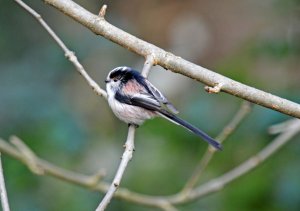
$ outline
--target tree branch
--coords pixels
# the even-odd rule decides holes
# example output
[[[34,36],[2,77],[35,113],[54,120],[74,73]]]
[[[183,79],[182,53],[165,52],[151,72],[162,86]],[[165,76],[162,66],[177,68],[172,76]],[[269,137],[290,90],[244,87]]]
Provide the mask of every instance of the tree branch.
[[[8,200],[7,193],[5,185],[4,175],[3,170],[2,164],[1,153],[0,154],[0,188],[1,200],[2,210],[5,211],[10,211],[9,204]]]
[[[83,76],[89,85],[98,95],[106,98],[107,97],[106,92],[102,89],[100,87],[88,74],[85,70],[84,68],[78,60],[73,51],[69,50],[63,42],[42,18],[40,14],[39,14],[31,8],[21,0],[16,0],[14,1],[18,4],[36,19],[48,33],[54,40],[64,52],[66,57],[75,67],[78,72]]]
[[[172,54],[154,45],[144,41],[108,23],[103,17],[95,15],[86,10],[82,7],[71,0],[42,0],[61,11],[89,29],[96,34],[104,37],[116,43],[133,52],[146,58],[150,55],[153,56],[154,64],[157,64],[176,73],[180,73],[181,74],[197,80],[211,87],[219,87],[221,92],[222,91],[238,97],[254,103],[283,113],[295,117],[300,118],[300,105],[291,101],[279,97],[246,85],[219,74],[190,62]]]
[[[145,77],[147,77],[149,73],[151,68],[154,64],[155,60],[154,62],[154,57],[151,55],[150,55],[146,57],[145,61],[141,74]]]
[[[168,196],[152,196],[136,193],[124,188],[119,188],[115,195],[118,198],[134,203],[159,208],[166,210],[166,207],[172,207],[172,205],[187,203],[198,199],[207,195],[221,190],[226,185],[257,167],[291,140],[300,130],[300,120],[295,119],[287,125],[286,129],[268,145],[258,153],[232,170],[219,177],[211,180],[195,189],[191,190],[188,194],[182,194],[182,192]],[[109,190],[109,184],[101,181],[101,177],[97,176],[98,180],[95,181],[95,175],[89,176],[69,171],[54,165],[36,156],[34,161],[43,171],[45,175],[49,175],[65,181],[98,191],[105,192]],[[0,151],[22,162],[27,165],[28,161],[26,156],[20,152],[14,147],[1,139],[0,140]]]
[[[254,169],[262,163],[286,144],[297,134],[300,132],[300,120],[294,119],[282,133],[277,137],[268,145],[263,149],[255,155],[251,157],[243,163],[221,176],[210,181],[198,187],[194,190],[187,196],[188,200],[193,200],[221,190],[222,189],[231,182],[244,175],[250,171]],[[185,196],[179,193],[178,195],[169,199],[173,203],[180,203],[186,200]]]
[[[236,113],[232,119],[224,128],[221,132],[216,138],[217,139],[219,143],[223,143],[236,129],[241,123],[244,118],[250,113],[251,109],[251,105],[248,101],[244,101],[241,105],[239,109]],[[187,194],[195,186],[203,172],[213,157],[214,153],[216,152],[215,148],[214,148],[209,145],[207,149],[199,163],[196,167],[191,177],[187,182],[185,186],[182,191],[182,194]]]
[[[129,161],[131,160],[133,155],[134,149],[134,142],[135,126],[133,125],[129,125],[128,134],[126,142],[124,146],[125,150],[122,156],[121,161],[114,179],[107,192],[105,196],[97,208],[96,211],[104,211],[111,200],[114,194],[119,186],[124,173]]]
[[[1,139],[0,140],[0,151],[20,161],[27,166],[34,173],[40,175],[49,175],[60,179],[66,181],[89,188],[93,188],[97,185],[98,190],[105,191],[107,188],[107,184],[104,183],[99,185],[99,181],[103,178],[103,171],[100,171],[95,174],[90,176],[76,173],[64,169],[54,165],[40,158],[36,155],[30,158],[30,159],[16,147],[12,145]],[[38,172],[33,170],[33,168],[30,168],[30,165],[38,166],[40,170],[44,174],[39,174]],[[18,140],[29,149],[21,139]]]

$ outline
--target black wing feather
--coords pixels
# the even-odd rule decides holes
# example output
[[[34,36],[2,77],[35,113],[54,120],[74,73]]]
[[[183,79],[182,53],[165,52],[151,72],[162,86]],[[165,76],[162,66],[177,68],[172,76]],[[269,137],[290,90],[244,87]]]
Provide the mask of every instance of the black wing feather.
[[[148,98],[152,98],[152,99],[157,101],[160,104],[164,104],[169,111],[175,114],[179,113],[172,103],[170,103],[164,95],[149,81],[139,73],[139,72],[132,69],[131,70],[129,75],[127,78],[127,82],[129,78],[130,79],[134,78],[137,82],[143,86],[147,91],[146,93],[142,93]]]

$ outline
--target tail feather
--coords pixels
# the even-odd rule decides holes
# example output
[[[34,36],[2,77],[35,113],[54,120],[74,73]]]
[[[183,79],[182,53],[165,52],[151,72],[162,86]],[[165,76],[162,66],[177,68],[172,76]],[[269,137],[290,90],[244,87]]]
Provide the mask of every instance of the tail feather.
[[[157,113],[160,113],[158,114],[176,124],[181,126],[187,129],[203,139],[205,141],[211,145],[218,150],[222,150],[222,145],[207,134],[189,123],[182,119],[164,110],[161,111]]]

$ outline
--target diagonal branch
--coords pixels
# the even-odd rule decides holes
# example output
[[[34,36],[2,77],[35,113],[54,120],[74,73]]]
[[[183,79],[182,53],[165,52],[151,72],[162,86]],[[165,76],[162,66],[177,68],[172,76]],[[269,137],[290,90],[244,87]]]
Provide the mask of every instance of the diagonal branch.
[[[294,117],[300,118],[300,105],[291,101],[279,97],[252,87],[241,83],[219,74],[174,55],[152,44],[142,40],[114,26],[105,20],[104,17],[98,16],[93,14],[71,0],[43,0],[44,2],[49,4],[61,11],[89,29],[96,34],[104,37],[116,43],[133,52],[146,58],[150,55],[153,56],[154,63],[159,65],[176,73],[180,73],[181,74],[197,80],[211,87],[219,87],[221,91],[228,93],[235,96],[265,107],[275,110]]]
[[[18,4],[36,19],[48,33],[54,40],[64,52],[69,61],[73,64],[78,72],[84,77],[87,82],[98,95],[106,98],[106,92],[102,89],[100,87],[88,74],[85,70],[84,68],[78,60],[73,51],[69,50],[62,40],[60,39],[50,27],[42,18],[41,15],[31,8],[21,0],[16,0],[14,1]]]
[[[33,173],[41,175],[49,175],[60,179],[66,181],[89,188],[95,188],[97,185],[97,190],[104,191],[107,189],[107,184],[104,183],[100,184],[99,182],[103,176],[103,172],[98,172],[94,175],[88,176],[90,175],[85,175],[69,171],[63,168],[57,166],[47,161],[40,158],[36,155],[29,157],[25,154],[21,152],[18,148],[12,145],[1,139],[0,140],[0,151],[20,161],[28,167]],[[30,168],[31,165],[38,166],[39,170],[43,172],[43,174],[40,174],[32,168]],[[22,143],[22,145],[29,149],[21,139],[17,139]]]
[[[135,126],[133,125],[129,125],[128,134],[126,142],[124,146],[125,149],[121,159],[121,161],[114,179],[107,192],[105,196],[97,208],[96,211],[104,211],[111,200],[114,194],[118,188],[128,163],[132,158],[134,150],[134,142]]]
[[[216,138],[216,140],[220,143],[224,142],[236,129],[240,124],[245,117],[250,113],[251,109],[251,105],[248,101],[244,101],[241,105],[239,109],[236,113],[232,119],[224,128],[221,132]],[[182,191],[182,194],[187,194],[195,186],[199,179],[199,178],[213,157],[213,156],[216,151],[213,147],[209,146],[208,147],[202,158],[196,168],[191,177],[187,182],[185,186]]]
[[[10,141],[18,150],[23,156],[25,158],[26,164],[30,170],[36,174],[41,175],[44,173],[42,168],[40,168],[38,164],[35,162],[37,159],[37,158],[34,152],[25,144],[17,137],[16,136],[12,136],[10,139]]]
[[[8,200],[7,193],[5,185],[4,175],[3,171],[1,153],[0,154],[0,190],[1,200],[2,210],[5,211],[10,211],[9,203]]]
[[[152,55],[148,55],[150,56],[147,56],[141,73],[144,77],[147,77],[149,74],[150,70],[155,63],[154,58]]]
[[[296,135],[300,132],[300,120],[294,119],[292,123],[290,123],[286,129],[268,145],[263,149],[255,155],[251,157],[247,160],[238,166],[223,175],[208,182],[198,187],[192,191],[186,196],[180,194],[176,194],[178,195],[169,199],[173,203],[183,203],[188,197],[188,200],[194,200],[215,192],[222,190],[228,184],[249,172],[257,167],[272,155],[275,153],[285,145]]]

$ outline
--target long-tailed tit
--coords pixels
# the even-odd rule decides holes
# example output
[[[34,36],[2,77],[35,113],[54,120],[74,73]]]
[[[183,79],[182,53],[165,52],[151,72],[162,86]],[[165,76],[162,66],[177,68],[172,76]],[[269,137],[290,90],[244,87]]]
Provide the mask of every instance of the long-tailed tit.
[[[187,129],[200,137],[217,149],[221,149],[221,144],[199,129],[184,120],[183,120],[176,116],[178,112],[175,107],[171,104],[161,92],[144,77],[138,72],[129,67],[118,67],[110,71],[105,81],[109,105],[116,116],[121,120],[128,124],[132,124],[138,126],[142,124],[145,120],[155,118],[153,117],[161,116],[170,121]]]

